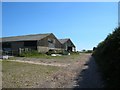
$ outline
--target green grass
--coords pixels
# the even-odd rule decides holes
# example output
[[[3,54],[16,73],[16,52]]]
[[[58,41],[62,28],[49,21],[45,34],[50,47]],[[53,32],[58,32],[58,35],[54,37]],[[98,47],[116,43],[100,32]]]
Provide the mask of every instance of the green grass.
[[[57,58],[58,60],[58,58],[62,59],[68,57],[68,55],[56,56],[51,56],[51,54],[49,55],[41,53],[39,53],[36,51],[29,51],[31,52],[26,52],[22,53],[18,56],[23,57],[37,58],[43,58],[50,59]],[[73,57],[79,55],[79,53],[77,52],[71,52],[71,55],[69,55]],[[49,53],[51,53],[50,51]]]
[[[35,60],[36,62],[36,58],[38,62],[51,63],[64,63],[62,64],[68,63],[66,64],[74,62],[79,60],[79,59],[82,54],[81,55],[77,54],[70,54],[72,55],[68,55],[56,56],[47,56],[49,55],[43,56],[37,56],[23,57],[15,57],[11,59],[11,58],[8,60],[18,60],[22,58],[24,60],[29,60],[34,61]]]
[[[3,83],[3,87],[6,88],[26,88],[24,87],[30,88],[39,84],[43,81],[47,80],[47,78],[51,78],[51,75],[56,72],[60,69],[59,67],[47,66],[37,65],[24,63],[14,62],[6,61],[2,61],[2,68],[3,78],[2,76]]]
[[[76,58],[75,57],[79,56],[79,54],[73,53],[70,55],[66,55],[58,56],[54,56],[43,54],[39,54],[30,56],[26,56],[26,57],[30,57],[33,58],[31,57],[36,58],[41,58],[52,59],[57,58],[58,59],[62,59],[70,57]]]

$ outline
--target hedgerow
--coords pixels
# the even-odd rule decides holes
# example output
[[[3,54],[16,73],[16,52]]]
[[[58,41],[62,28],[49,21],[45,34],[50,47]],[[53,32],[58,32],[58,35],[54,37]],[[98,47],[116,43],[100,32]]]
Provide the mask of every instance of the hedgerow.
[[[110,34],[107,36],[105,40],[100,43],[99,44],[96,48],[93,53],[93,55],[100,68],[103,73],[103,78],[105,79],[106,83],[106,87],[113,88],[120,87],[120,27],[116,28],[112,33],[113,34]]]

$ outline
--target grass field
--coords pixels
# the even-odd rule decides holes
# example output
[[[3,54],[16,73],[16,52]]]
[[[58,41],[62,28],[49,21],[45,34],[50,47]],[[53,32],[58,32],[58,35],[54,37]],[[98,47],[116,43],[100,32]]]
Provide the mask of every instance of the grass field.
[[[1,87],[6,88],[16,88],[25,87],[29,88],[34,87],[39,84],[40,85],[43,81],[48,79],[51,78],[51,75],[61,69],[59,67],[47,66],[38,65],[28,64],[15,62],[3,61],[2,64],[2,70],[3,68],[2,73],[3,73],[2,82],[3,80],[2,84],[3,86]]]

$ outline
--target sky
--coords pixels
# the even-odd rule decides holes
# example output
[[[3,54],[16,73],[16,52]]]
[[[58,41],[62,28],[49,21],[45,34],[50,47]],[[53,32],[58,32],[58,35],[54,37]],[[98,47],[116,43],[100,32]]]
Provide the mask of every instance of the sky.
[[[118,2],[120,0],[2,0],[2,2]]]
[[[70,38],[76,46],[77,50],[90,49],[91,49],[99,44],[98,43],[104,40],[108,34],[112,32],[118,25],[118,3],[116,2],[15,2],[6,2],[2,3],[2,37],[15,36],[20,35],[37,34],[48,33],[52,33],[58,38]]]

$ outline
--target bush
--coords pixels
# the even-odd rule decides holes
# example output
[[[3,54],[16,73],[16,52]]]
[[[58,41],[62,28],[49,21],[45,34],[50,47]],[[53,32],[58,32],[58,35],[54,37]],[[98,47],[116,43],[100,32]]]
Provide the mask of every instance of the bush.
[[[68,55],[68,51],[64,50],[51,50],[51,49],[45,54],[49,55],[53,54],[57,54]]]
[[[65,50],[62,52],[62,55],[68,55],[69,52]]]
[[[38,52],[33,50],[33,51],[22,52],[19,56],[22,57],[27,57],[34,56],[38,56],[42,54],[43,53],[38,53]]]
[[[81,53],[92,53],[94,51],[92,50],[87,50],[83,49]]]
[[[93,52],[93,56],[94,56],[96,61],[100,67],[103,73],[104,78],[107,84],[106,87],[111,87],[113,88],[120,87],[120,76],[119,78],[120,74],[120,27],[118,28],[116,28],[113,32],[113,33],[108,35],[107,37],[103,42],[99,43],[99,44],[95,50]]]
[[[55,53],[55,51],[50,49],[50,50],[45,54],[50,55]]]
[[[90,50],[88,50],[84,53],[92,53],[94,51]]]
[[[77,55],[81,53],[77,51],[78,52],[71,52],[72,55]]]

